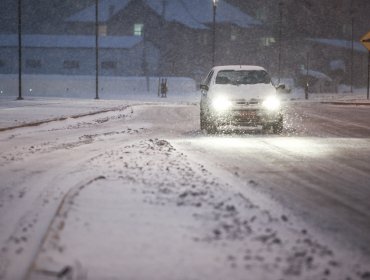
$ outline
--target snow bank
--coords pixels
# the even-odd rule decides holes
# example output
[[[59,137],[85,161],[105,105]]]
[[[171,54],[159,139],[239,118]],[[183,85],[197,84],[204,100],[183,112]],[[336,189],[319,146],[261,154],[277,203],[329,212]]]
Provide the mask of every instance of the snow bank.
[[[95,76],[89,76],[49,75],[23,75],[23,96],[30,96],[66,97],[77,97],[90,98],[93,94],[95,97]],[[99,78],[99,95],[103,98],[117,98],[141,95],[154,96],[158,96],[158,88],[159,78],[155,77],[151,77],[147,79],[144,77],[119,77],[103,76]],[[193,79],[184,77],[167,77],[168,95],[184,95],[196,92],[196,83]],[[0,94],[7,96],[18,96],[18,76],[13,74],[8,75],[0,75]]]
[[[350,93],[350,87],[345,85],[339,85],[337,93],[309,93],[308,98],[309,100],[322,101],[334,101],[332,100],[341,101],[361,101],[366,102],[366,88],[354,88],[352,93]],[[290,94],[285,94],[284,99],[289,100],[305,100],[305,93],[303,88],[294,87]]]

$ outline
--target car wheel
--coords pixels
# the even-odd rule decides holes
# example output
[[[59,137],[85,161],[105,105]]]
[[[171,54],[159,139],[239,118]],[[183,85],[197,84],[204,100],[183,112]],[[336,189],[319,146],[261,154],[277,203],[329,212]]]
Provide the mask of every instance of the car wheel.
[[[202,130],[206,129],[206,128],[207,125],[206,120],[203,113],[201,111],[200,116],[200,130]]]
[[[262,126],[262,133],[266,134],[267,133],[270,131],[271,127],[270,125],[265,124],[263,125]]]
[[[206,129],[207,133],[210,134],[214,134],[218,131],[217,130],[216,126],[209,124],[208,125]]]
[[[274,122],[273,129],[273,133],[276,134],[281,134],[283,130],[283,118],[280,119],[280,120],[275,123]]]
[[[206,126],[206,130],[208,134],[215,134],[217,131],[217,127],[215,123],[211,120],[207,120]]]

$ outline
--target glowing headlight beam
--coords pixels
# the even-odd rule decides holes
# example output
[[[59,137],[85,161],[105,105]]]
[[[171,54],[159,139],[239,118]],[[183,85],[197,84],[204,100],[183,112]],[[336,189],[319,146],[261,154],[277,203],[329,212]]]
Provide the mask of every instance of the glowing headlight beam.
[[[277,97],[273,96],[271,96],[269,97],[263,101],[262,105],[267,109],[269,110],[274,111],[279,109],[281,105],[280,101]]]
[[[229,109],[232,105],[231,101],[229,100],[225,97],[217,97],[212,101],[212,105],[215,110],[218,111],[224,111]]]

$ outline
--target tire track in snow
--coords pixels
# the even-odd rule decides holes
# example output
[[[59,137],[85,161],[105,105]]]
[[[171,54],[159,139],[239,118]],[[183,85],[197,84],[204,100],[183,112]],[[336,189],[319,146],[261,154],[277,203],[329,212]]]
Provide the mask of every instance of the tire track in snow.
[[[203,225],[204,232],[194,232],[193,239],[195,247],[197,243],[207,243],[217,247],[224,248],[222,258],[227,263],[236,271],[244,270],[251,275],[255,275],[255,279],[277,279],[276,277],[287,279],[338,279],[344,275],[356,280],[369,273],[359,265],[337,258],[335,251],[317,241],[314,236],[305,229],[299,229],[289,222],[289,217],[285,215],[279,215],[251,202],[248,198],[215,176],[204,166],[193,162],[185,155],[172,146],[167,140],[159,139],[150,139],[136,142],[109,150],[91,159],[87,164],[92,168],[99,171],[107,180],[119,180],[123,185],[133,183],[142,187],[136,191],[141,192],[144,202],[157,207],[168,207],[170,212],[171,207],[189,208],[193,213],[193,218]],[[58,250],[58,242],[44,249],[50,253],[64,254],[63,250]],[[61,229],[60,223],[55,226]]]
[[[82,190],[98,180],[105,180],[106,178],[100,175],[90,179],[83,183],[71,188],[64,196],[61,201],[58,207],[51,220],[51,222],[41,241],[39,248],[38,248],[25,277],[26,280],[31,278],[33,273],[40,274],[46,276],[50,276],[56,278],[70,277],[72,268],[68,266],[64,267],[58,271],[53,271],[51,267],[49,270],[40,269],[37,268],[36,261],[37,257],[40,253],[42,247],[46,241],[54,241],[53,246],[58,250],[62,250],[62,248],[58,248],[57,243],[59,231],[63,229],[65,224],[65,220],[68,216],[68,213],[74,202],[74,200],[79,194]]]
[[[120,106],[118,107],[110,108],[97,111],[79,114],[76,114],[68,116],[64,116],[48,119],[37,121],[31,122],[9,127],[0,128],[0,132],[23,128],[38,126],[49,123],[53,122],[62,121],[69,119],[76,119],[88,116],[92,116],[95,115],[109,112],[114,111],[120,111],[124,110],[130,106]]]

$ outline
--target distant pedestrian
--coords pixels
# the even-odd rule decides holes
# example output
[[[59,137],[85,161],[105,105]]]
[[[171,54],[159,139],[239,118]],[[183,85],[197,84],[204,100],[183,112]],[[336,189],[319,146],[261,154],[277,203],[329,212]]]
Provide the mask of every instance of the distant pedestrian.
[[[167,78],[165,79],[161,79],[161,96],[162,98],[165,97],[163,98],[167,97],[168,88],[167,85]]]

